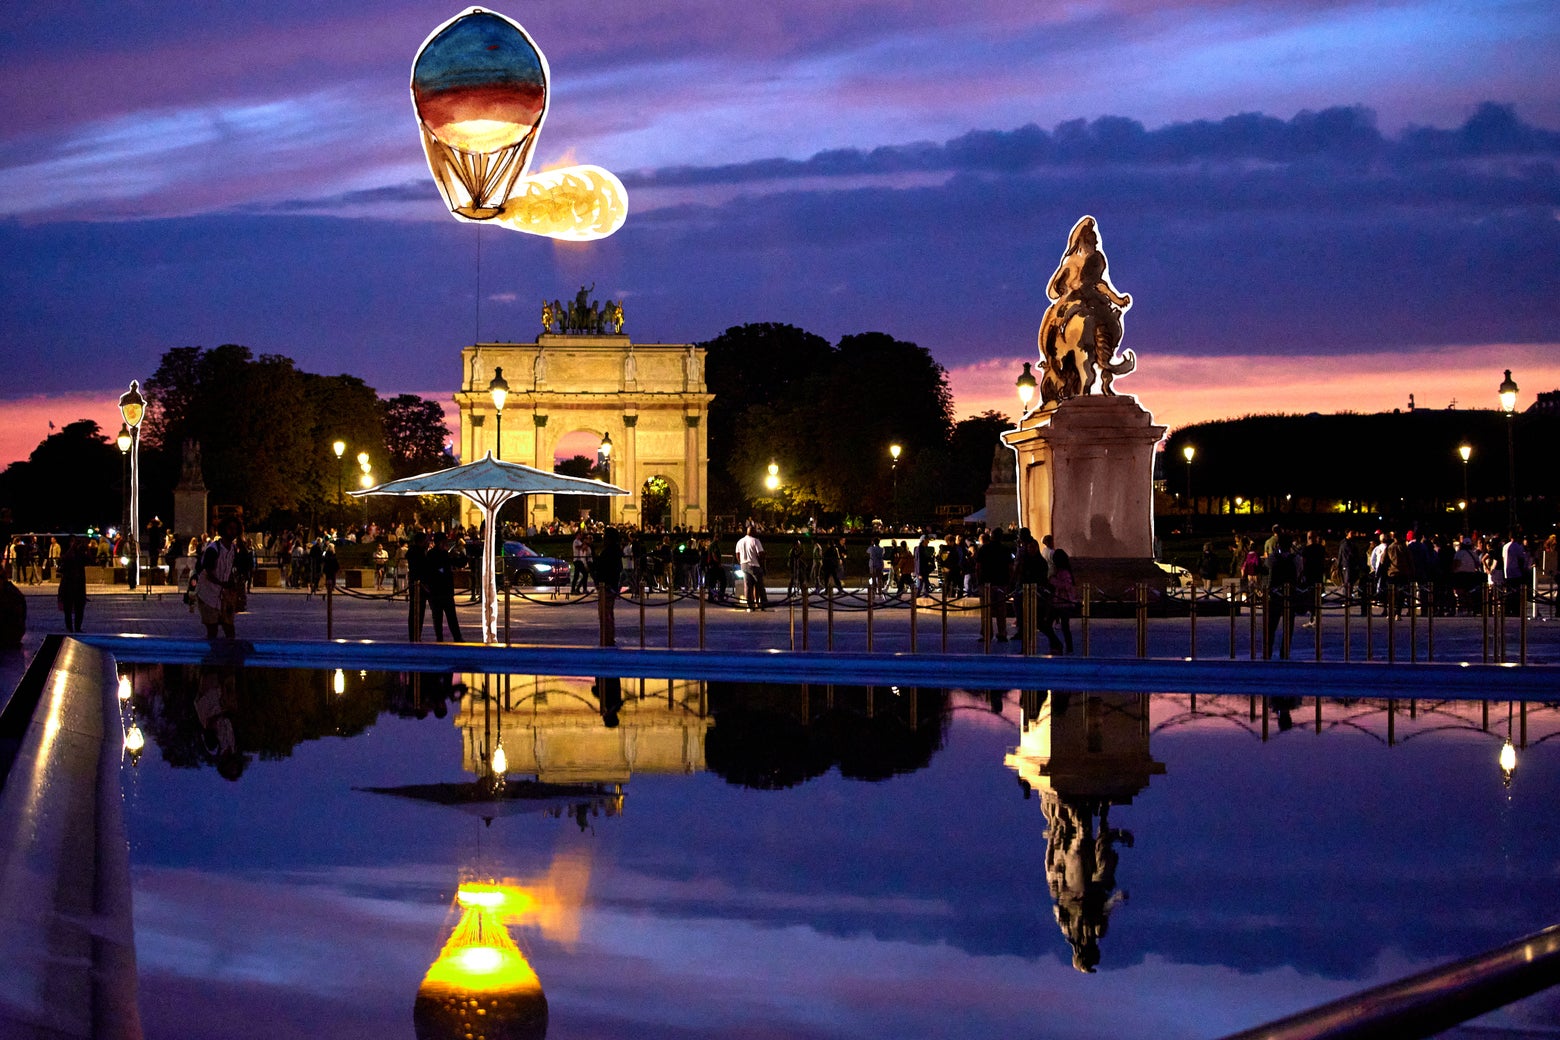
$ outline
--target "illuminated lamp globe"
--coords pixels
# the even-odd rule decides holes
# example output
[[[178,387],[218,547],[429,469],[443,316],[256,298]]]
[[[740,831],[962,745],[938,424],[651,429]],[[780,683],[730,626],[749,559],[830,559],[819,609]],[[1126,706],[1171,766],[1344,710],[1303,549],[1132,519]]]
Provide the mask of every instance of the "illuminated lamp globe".
[[[1515,411],[1516,404],[1519,388],[1512,378],[1512,370],[1505,370],[1504,379],[1498,388],[1498,394],[1502,410],[1509,415]]]
[[[1021,373],[1015,383],[1017,393],[1020,399],[1023,410],[1027,411],[1037,387],[1037,381],[1031,370],[1031,363],[1025,362]]]
[[[116,444],[122,454],[128,453],[133,441],[128,425],[122,423],[121,430],[116,438]]]
[[[1469,462],[1473,451],[1472,445],[1467,443],[1462,443],[1457,450],[1458,454],[1464,463]]]

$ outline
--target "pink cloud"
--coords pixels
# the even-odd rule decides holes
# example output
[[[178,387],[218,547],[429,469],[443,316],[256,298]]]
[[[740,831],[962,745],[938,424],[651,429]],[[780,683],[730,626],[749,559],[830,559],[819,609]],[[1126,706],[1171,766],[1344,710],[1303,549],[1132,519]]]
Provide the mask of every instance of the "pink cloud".
[[[1411,393],[1418,408],[1445,409],[1455,400],[1459,409],[1497,408],[1496,389],[1508,365],[1522,389],[1523,408],[1540,392],[1560,388],[1560,343],[1439,347],[1387,353],[1332,355],[1282,355],[1251,357],[1167,357],[1150,353],[1139,360],[1139,370],[1115,383],[1118,392],[1134,394],[1154,415],[1156,422],[1172,427],[1254,413],[1377,412],[1406,407]],[[1013,385],[1024,361],[1037,360],[1029,356],[993,359],[948,370],[958,419],[992,409],[1016,418],[1019,405]]]

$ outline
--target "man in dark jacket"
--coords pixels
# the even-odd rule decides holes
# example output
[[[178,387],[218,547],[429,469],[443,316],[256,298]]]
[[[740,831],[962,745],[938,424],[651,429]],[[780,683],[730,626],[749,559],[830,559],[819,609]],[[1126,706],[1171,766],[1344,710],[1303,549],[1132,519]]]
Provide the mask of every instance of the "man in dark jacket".
[[[450,552],[448,535],[441,531],[434,534],[432,548],[428,550],[423,563],[423,584],[432,613],[432,618],[437,641],[444,641],[444,628],[447,621],[452,642],[463,642],[454,602],[454,579],[455,561]]]

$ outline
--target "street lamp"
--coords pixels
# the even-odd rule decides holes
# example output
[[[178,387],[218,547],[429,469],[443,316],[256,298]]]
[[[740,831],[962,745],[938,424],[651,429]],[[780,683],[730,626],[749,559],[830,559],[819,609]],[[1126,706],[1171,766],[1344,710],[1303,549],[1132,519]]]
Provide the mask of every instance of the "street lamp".
[[[1018,377],[1015,384],[1018,395],[1021,402],[1021,410],[1020,419],[1027,415],[1030,403],[1035,393],[1037,386],[1037,381],[1031,370],[1031,362],[1025,362],[1021,373]]]
[[[344,440],[336,439],[332,445],[332,450],[338,462],[337,522],[336,526],[338,534],[342,523],[344,504],[343,482],[344,478],[344,464],[343,460],[347,445]]]
[[[1469,533],[1470,528],[1466,504],[1469,499],[1469,464],[1473,450],[1472,444],[1464,442],[1459,445],[1457,452],[1462,461],[1463,491],[1461,506],[1463,513],[1463,530],[1465,535]]]
[[[127,571],[128,588],[134,589],[139,586],[139,548],[138,498],[139,487],[138,458],[139,427],[144,416],[146,402],[139,390],[138,381],[133,380],[128,391],[119,398],[119,409],[130,436],[130,489],[129,512],[130,559]]]
[[[495,459],[502,459],[502,413],[509,389],[509,385],[502,375],[502,367],[495,367],[494,376],[490,383],[489,389],[496,414]]]
[[[1196,452],[1195,446],[1188,444],[1181,450],[1186,463],[1186,489],[1188,520],[1188,530],[1190,530],[1190,516],[1193,510],[1192,489],[1192,465]]]
[[[605,431],[598,447],[599,466],[602,474],[601,479],[605,482],[611,482],[611,456],[613,447],[609,431]],[[603,511],[604,516],[610,521],[611,517],[611,502],[610,497],[604,496]]]
[[[772,508],[774,515],[774,521],[777,527],[779,510],[777,493],[780,485],[779,468],[776,462],[772,459],[767,468],[767,473],[764,479],[764,484],[771,496]]]
[[[897,482],[897,464],[902,452],[902,446],[897,443],[892,443],[889,448],[891,459],[892,487],[892,513],[891,522],[894,527],[898,527]]]
[[[1500,405],[1507,418],[1506,426],[1508,445],[1508,535],[1514,533],[1517,520],[1515,482],[1514,436],[1512,426],[1519,388],[1512,378],[1511,370],[1505,370],[1505,377],[1498,389]]]
[[[359,460],[361,469],[360,486],[365,492],[375,484],[371,475],[371,466],[366,452],[359,455]],[[364,494],[362,498],[363,504],[363,526],[366,531],[368,520],[368,496]]]
[[[122,495],[123,505],[121,517],[121,527],[128,527],[129,491],[128,469],[129,451],[132,444],[132,436],[127,424],[122,424],[121,429],[116,439],[116,443],[122,455]]]

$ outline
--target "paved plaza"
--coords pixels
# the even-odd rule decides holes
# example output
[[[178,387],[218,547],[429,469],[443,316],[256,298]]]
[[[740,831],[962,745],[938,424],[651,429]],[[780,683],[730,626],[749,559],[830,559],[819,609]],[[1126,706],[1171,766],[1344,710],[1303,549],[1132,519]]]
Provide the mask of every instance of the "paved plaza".
[[[84,629],[88,633],[204,639],[204,628],[177,592],[154,589],[147,595],[121,588],[111,591],[96,587],[89,592]],[[712,602],[705,607],[704,648],[728,651],[783,651],[804,648],[801,610],[780,603],[782,590],[772,589],[773,608],[755,613]],[[544,593],[539,601],[511,598],[509,633],[514,646],[594,647],[599,639],[596,601],[547,600]],[[249,596],[249,610],[237,618],[237,635],[248,640],[326,640],[327,599],[301,590],[257,589]],[[1487,634],[1493,659],[1495,633],[1477,618],[1436,618],[1432,627],[1422,617],[1411,627],[1406,619],[1396,622],[1394,658],[1399,662],[1423,661],[1432,648],[1436,661],[1484,661]],[[338,594],[330,599],[330,637],[340,640],[406,643],[408,607],[406,601]],[[1506,621],[1507,660],[1517,661],[1525,634],[1527,662],[1538,665],[1560,663],[1560,625],[1544,606],[1542,618]],[[1127,618],[1092,619],[1088,627],[1090,657],[1137,657],[1137,621]],[[1150,617],[1146,625],[1146,653],[1155,658],[1191,657],[1192,621],[1186,617]],[[871,612],[871,651],[910,653],[911,610],[899,604]],[[868,651],[868,616],[858,595],[833,614],[833,649],[842,652]],[[48,633],[65,631],[51,587],[26,588],[29,612],[26,657]],[[946,650],[951,653],[984,654],[978,610],[950,611],[946,620]],[[1196,620],[1197,658],[1210,660],[1229,659],[1232,627],[1226,614]],[[679,598],[671,608],[673,644],[677,649],[697,649],[700,644],[699,606],[695,598]],[[915,653],[938,653],[944,650],[944,619],[937,606],[922,606],[915,611]],[[667,649],[668,612],[666,596],[652,596],[643,609],[643,644],[650,648]],[[617,646],[630,651],[641,646],[640,604],[622,599],[617,608]],[[1321,639],[1324,660],[1343,662],[1345,633],[1341,610],[1324,612]],[[830,618],[816,597],[807,617],[807,650],[829,650]],[[460,595],[456,607],[465,640],[480,641],[479,606]],[[1290,653],[1293,661],[1315,660],[1316,631],[1297,623]],[[1235,658],[1249,660],[1253,624],[1248,612],[1234,618]],[[1349,660],[1366,659],[1366,621],[1356,613],[1349,619]],[[1378,615],[1370,621],[1371,660],[1387,659],[1387,620]],[[1017,639],[989,645],[992,654],[1018,655],[1021,650]],[[1083,621],[1072,619],[1075,656],[1083,652]],[[424,641],[434,641],[432,623],[424,626]]]

